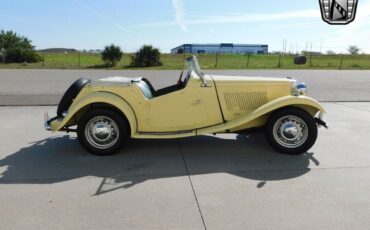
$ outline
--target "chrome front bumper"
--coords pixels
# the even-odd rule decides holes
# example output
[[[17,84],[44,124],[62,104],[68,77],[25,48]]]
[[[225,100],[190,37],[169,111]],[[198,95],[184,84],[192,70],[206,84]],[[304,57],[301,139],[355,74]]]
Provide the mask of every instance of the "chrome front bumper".
[[[323,114],[324,113],[320,112],[318,117],[316,117],[314,118],[318,126],[321,127],[321,126],[327,128],[325,129],[329,129],[329,127],[328,123],[326,123],[323,119]]]
[[[45,112],[44,115],[44,129],[48,131],[52,131],[51,122],[55,121],[56,120],[60,118],[58,117],[49,118],[49,116],[47,112]]]

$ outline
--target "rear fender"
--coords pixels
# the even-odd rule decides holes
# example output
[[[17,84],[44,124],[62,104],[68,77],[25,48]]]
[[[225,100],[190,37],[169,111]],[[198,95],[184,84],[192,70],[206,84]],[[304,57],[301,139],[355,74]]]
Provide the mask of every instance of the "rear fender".
[[[93,92],[82,98],[77,101],[74,101],[68,111],[68,113],[63,119],[59,119],[54,121],[50,123],[51,130],[56,131],[60,130],[67,125],[72,122],[75,116],[89,105],[97,103],[103,103],[112,106],[122,112],[126,117],[130,125],[131,133],[132,137],[137,131],[137,124],[136,117],[130,105],[122,98],[118,95],[106,92]]]

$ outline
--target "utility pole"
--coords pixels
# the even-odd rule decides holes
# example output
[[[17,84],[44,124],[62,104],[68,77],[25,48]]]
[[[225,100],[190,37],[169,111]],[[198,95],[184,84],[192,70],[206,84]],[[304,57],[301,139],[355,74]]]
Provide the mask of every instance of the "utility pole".
[[[284,53],[288,52],[287,51],[287,42],[288,42],[285,38],[284,43]]]
[[[308,51],[308,41],[306,41],[306,54]]]
[[[292,42],[290,45],[289,54],[293,54],[294,50],[294,45]]]
[[[322,49],[323,41],[323,37],[321,37],[320,50],[320,55],[322,53]]]
[[[296,44],[296,54],[298,54],[298,43],[296,42],[295,46]]]

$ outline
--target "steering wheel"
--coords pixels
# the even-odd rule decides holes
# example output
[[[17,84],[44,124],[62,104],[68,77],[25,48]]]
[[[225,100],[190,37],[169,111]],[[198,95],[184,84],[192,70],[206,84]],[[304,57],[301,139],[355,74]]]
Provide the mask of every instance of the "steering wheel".
[[[183,74],[184,70],[182,70],[179,78],[177,82],[178,86],[179,85],[183,83],[181,79],[182,79]]]

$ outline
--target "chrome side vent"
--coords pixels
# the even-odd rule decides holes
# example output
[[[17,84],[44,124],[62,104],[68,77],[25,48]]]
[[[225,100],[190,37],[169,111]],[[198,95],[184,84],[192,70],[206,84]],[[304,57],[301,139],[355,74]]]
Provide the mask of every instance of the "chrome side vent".
[[[225,92],[224,95],[225,100],[227,107],[228,111],[246,111],[258,108],[259,107],[268,102],[267,95],[266,91],[263,91],[259,92]]]

